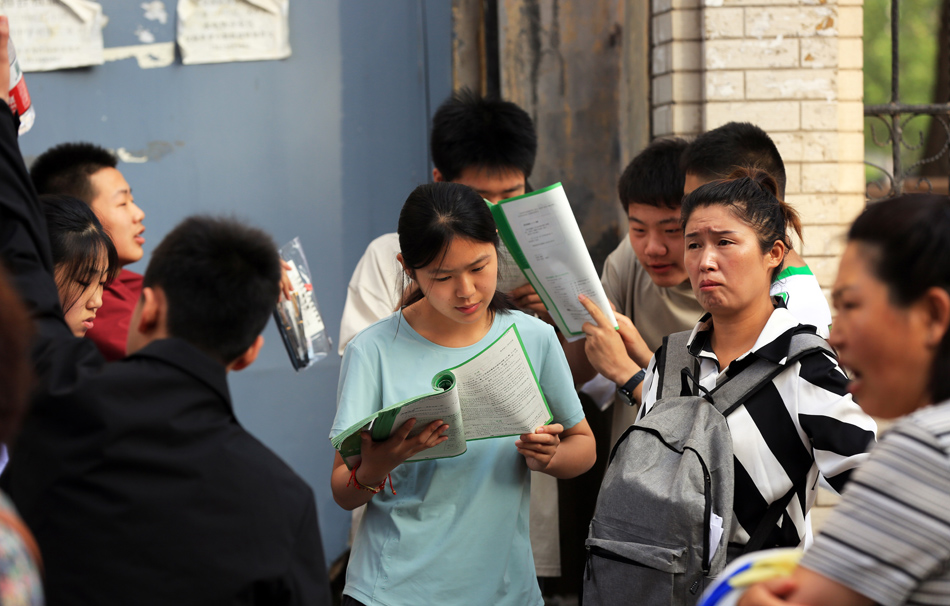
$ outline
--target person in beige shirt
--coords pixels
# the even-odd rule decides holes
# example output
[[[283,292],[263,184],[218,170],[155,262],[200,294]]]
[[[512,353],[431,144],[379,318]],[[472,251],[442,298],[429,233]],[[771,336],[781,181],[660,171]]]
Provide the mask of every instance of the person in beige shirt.
[[[680,159],[688,144],[682,138],[656,140],[635,157],[623,172],[618,184],[619,197],[628,217],[629,234],[607,258],[602,274],[602,281],[608,300],[619,314],[620,331],[605,330],[590,323],[586,324],[585,353],[593,369],[622,389],[628,386],[627,397],[615,397],[610,444],[614,443],[635,418],[637,410],[630,395],[642,379],[641,369],[645,368],[664,336],[693,327],[703,312],[692,291],[683,261],[683,236],[680,213],[685,175],[680,168]]]

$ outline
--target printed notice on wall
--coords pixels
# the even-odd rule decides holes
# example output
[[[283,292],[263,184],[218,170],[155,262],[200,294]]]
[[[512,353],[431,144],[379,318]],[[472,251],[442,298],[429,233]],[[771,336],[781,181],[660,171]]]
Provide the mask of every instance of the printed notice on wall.
[[[177,40],[184,64],[191,64],[284,59],[292,54],[289,42],[288,19],[289,0],[179,0]]]
[[[44,71],[103,64],[103,42],[102,29],[106,23],[100,3],[84,0],[3,0],[0,4],[0,11],[9,17],[11,33],[21,67],[26,72]]]

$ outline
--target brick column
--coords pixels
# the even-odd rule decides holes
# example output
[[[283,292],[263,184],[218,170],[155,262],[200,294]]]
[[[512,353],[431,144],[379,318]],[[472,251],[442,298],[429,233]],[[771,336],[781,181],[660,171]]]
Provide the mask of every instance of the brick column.
[[[653,101],[652,124],[654,136],[693,136],[703,131],[702,119],[703,115],[702,106],[704,101],[702,92],[703,62],[702,11],[699,0],[652,0],[652,97]]]
[[[799,248],[826,290],[833,281],[847,226],[864,205],[863,126],[862,0],[704,0],[653,0],[653,115],[654,135],[688,135],[709,130],[730,121],[747,121],[759,125],[773,137],[785,162],[788,180],[786,197],[802,215],[805,226],[805,244]]]

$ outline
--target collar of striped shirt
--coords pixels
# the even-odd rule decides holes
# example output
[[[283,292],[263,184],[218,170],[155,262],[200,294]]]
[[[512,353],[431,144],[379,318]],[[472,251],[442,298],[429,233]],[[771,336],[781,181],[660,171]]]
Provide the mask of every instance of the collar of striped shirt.
[[[740,356],[731,364],[726,373],[731,377],[750,365],[758,357],[779,364],[787,357],[793,335],[802,332],[817,333],[816,329],[809,325],[800,324],[796,318],[782,305],[777,305],[751,349]],[[720,365],[712,349],[711,342],[713,320],[710,314],[706,313],[695,326],[687,344],[690,354],[698,358],[707,358]]]

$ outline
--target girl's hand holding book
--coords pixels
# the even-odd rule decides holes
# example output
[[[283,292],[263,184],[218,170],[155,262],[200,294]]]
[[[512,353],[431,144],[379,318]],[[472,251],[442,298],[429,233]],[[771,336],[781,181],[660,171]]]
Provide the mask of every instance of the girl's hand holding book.
[[[359,471],[359,482],[365,485],[375,485],[381,483],[391,471],[417,453],[440,444],[449,438],[443,434],[450,428],[440,420],[432,421],[419,434],[409,437],[416,422],[414,418],[407,421],[386,441],[374,441],[369,431],[363,431],[361,435],[361,446],[362,460]]]
[[[557,423],[538,427],[534,433],[521,435],[519,440],[515,444],[519,453],[523,455],[529,468],[534,471],[542,471],[547,468],[554,456],[560,444],[560,435],[564,430],[562,425]]]

